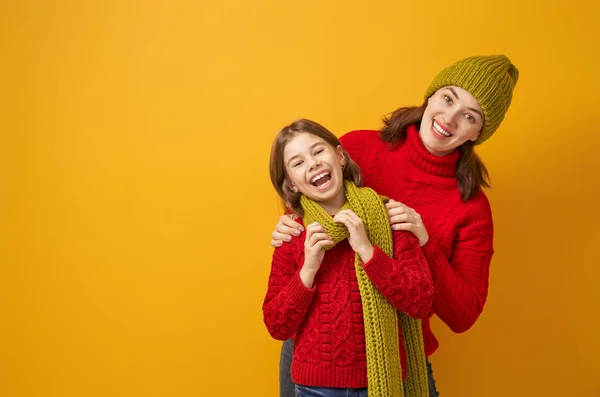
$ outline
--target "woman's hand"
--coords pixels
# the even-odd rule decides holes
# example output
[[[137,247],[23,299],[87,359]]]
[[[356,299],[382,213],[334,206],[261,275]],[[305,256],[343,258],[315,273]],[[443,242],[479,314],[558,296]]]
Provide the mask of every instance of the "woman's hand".
[[[317,221],[307,226],[306,239],[304,244],[305,250],[305,255],[303,267],[300,271],[300,276],[303,283],[307,288],[312,288],[315,276],[321,265],[325,252],[323,248],[327,246],[333,245],[333,239],[326,233],[326,229],[320,224]]]
[[[277,224],[275,229],[272,233],[272,237],[271,244],[274,248],[281,247],[284,241],[286,242],[290,242],[293,236],[299,236],[304,229],[299,223],[295,221],[296,217],[292,214],[287,214],[281,216]]]
[[[404,230],[412,232],[418,239],[421,247],[425,245],[429,240],[429,236],[424,224],[419,213],[417,213],[414,209],[394,200],[391,200],[385,205],[390,223],[393,230]]]
[[[339,212],[334,216],[333,221],[344,224],[348,230],[350,234],[348,238],[349,243],[352,248],[360,257],[363,262],[367,262],[372,258],[373,254],[374,248],[367,236],[366,230],[362,219],[351,210],[344,210]]]

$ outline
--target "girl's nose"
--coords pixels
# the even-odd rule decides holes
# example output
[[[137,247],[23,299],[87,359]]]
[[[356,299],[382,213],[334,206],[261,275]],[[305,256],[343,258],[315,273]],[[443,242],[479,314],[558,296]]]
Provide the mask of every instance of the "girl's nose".
[[[320,160],[316,159],[312,159],[310,164],[310,168],[311,170],[321,165],[321,164]]]

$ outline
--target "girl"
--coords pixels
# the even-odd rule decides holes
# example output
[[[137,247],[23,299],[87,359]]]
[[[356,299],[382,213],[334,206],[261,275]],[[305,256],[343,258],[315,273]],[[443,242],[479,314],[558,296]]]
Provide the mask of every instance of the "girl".
[[[482,187],[489,187],[489,178],[486,168],[474,151],[474,146],[482,143],[491,137],[500,125],[511,103],[513,91],[520,73],[505,55],[467,57],[441,71],[434,79],[425,92],[425,102],[420,107],[401,107],[384,120],[384,127],[379,131],[362,130],[350,132],[341,138],[342,145],[363,170],[366,185],[395,200],[385,204],[393,230],[409,230],[420,225],[415,224],[414,208],[420,213],[431,237],[423,247],[435,284],[433,310],[422,323],[426,356],[433,354],[439,345],[429,326],[429,318],[434,312],[453,332],[463,332],[471,328],[483,310],[488,290],[489,268],[493,253],[493,226],[491,208]],[[272,245],[279,246],[301,232],[303,227],[288,216],[282,216],[273,235]],[[281,360],[282,380],[288,372],[289,362]],[[430,371],[430,394],[437,395]],[[282,382],[282,395],[289,395],[290,389]],[[282,353],[292,348],[292,341],[286,341]]]
[[[344,396],[350,391],[359,396],[373,396],[402,396],[404,388],[409,396],[428,396],[427,377],[420,322],[414,318],[427,317],[431,309],[433,285],[429,269],[420,246],[428,240],[427,230],[421,224],[410,233],[403,231],[391,232],[382,200],[373,190],[359,187],[362,183],[360,171],[332,133],[317,123],[307,120],[298,120],[280,131],[272,146],[270,164],[271,181],[284,202],[306,226],[306,233],[292,242],[274,250],[268,288],[263,307],[264,321],[271,335],[276,339],[285,340],[293,337],[295,341],[291,374],[298,396]]]

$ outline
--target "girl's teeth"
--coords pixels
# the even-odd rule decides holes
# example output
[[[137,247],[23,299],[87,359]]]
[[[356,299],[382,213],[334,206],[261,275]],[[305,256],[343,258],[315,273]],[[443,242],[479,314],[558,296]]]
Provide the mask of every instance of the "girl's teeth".
[[[329,174],[327,172],[323,172],[325,173],[322,173],[314,177],[311,181],[311,183],[313,183],[325,176]]]

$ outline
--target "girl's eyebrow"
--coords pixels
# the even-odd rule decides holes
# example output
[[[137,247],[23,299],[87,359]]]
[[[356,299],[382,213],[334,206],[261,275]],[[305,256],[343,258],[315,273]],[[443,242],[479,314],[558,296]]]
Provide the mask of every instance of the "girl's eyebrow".
[[[295,158],[300,156],[300,154],[296,154],[291,157],[290,158],[287,163],[289,164],[291,161],[295,159]],[[311,150],[316,146],[322,144],[322,142],[317,142],[310,146],[310,150]]]

